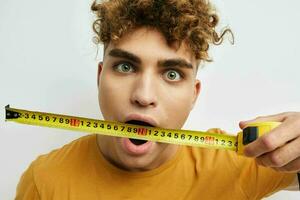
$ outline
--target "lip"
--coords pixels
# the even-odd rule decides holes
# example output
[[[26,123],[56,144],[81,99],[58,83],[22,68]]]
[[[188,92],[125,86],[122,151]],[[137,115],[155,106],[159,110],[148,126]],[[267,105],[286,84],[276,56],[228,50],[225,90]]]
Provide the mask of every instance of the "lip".
[[[129,138],[122,138],[121,143],[123,150],[128,154],[132,156],[141,156],[146,154],[150,152],[154,143],[155,142],[149,141],[148,141],[145,143],[140,145],[136,145],[131,142]]]
[[[152,118],[148,116],[134,113],[131,114],[128,115],[128,117],[127,115],[124,121],[124,123],[131,120],[137,120],[145,122],[155,127],[159,126],[158,125],[157,121]]]

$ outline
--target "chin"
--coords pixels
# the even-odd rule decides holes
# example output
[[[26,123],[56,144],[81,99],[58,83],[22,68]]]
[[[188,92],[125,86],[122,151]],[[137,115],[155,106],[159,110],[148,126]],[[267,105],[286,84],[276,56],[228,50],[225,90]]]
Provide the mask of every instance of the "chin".
[[[118,138],[117,145],[119,161],[123,167],[121,168],[124,168],[129,171],[144,171],[153,168],[153,163],[156,163],[158,158],[160,154],[159,151],[160,146],[157,142],[147,141],[135,140],[127,138]]]
[[[128,171],[146,171],[152,169],[151,164],[152,162],[146,158],[129,158],[125,157],[127,158],[122,158],[121,161],[123,166],[121,167]]]

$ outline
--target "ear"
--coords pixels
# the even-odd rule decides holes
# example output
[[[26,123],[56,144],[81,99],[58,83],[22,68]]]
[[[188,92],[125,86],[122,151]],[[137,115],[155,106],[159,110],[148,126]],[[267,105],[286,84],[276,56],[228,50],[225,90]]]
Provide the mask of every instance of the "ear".
[[[97,85],[99,88],[99,78],[102,71],[103,66],[103,62],[101,62],[103,61],[99,62],[98,67],[97,80]]]
[[[200,93],[201,88],[201,84],[200,80],[196,79],[195,82],[194,89],[194,93],[192,101],[191,110],[192,110],[198,97]]]

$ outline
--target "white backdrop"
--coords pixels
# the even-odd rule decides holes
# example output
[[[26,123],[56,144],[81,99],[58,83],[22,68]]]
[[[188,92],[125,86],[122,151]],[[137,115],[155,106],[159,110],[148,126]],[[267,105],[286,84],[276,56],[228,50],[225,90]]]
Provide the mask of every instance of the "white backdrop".
[[[62,1],[58,0],[46,1],[34,0],[20,1],[0,0],[0,104],[2,111],[0,118],[0,199],[13,199],[16,186],[21,174],[38,155],[45,153],[85,134],[76,132],[23,125],[10,122],[4,122],[4,107],[8,104],[16,108],[74,115],[102,119],[97,100],[97,63],[102,57],[102,48],[96,58],[96,47],[92,42],[92,31],[91,27],[93,16],[89,10],[91,1],[69,0]],[[265,0],[251,0],[228,1],[214,0],[217,8],[221,15],[221,27],[229,25],[235,34],[236,44],[232,47],[228,41],[218,48],[213,48],[211,52],[214,62],[206,65],[204,69],[198,74],[198,78],[202,80],[202,92],[195,107],[185,125],[183,129],[205,130],[212,127],[219,127],[234,134],[239,131],[238,124],[240,120],[250,119],[259,115],[266,115],[286,111],[300,111],[300,81],[299,77],[300,69],[300,39],[299,12],[300,2],[296,0],[283,1]],[[280,192],[267,199],[299,199],[299,192]]]

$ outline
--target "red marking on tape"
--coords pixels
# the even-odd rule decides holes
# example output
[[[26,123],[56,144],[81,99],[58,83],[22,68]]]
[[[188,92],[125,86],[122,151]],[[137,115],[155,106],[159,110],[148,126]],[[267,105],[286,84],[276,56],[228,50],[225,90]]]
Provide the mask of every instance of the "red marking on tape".
[[[73,126],[77,126],[78,127],[80,123],[80,120],[76,119],[70,119],[70,125]]]
[[[145,128],[138,128],[138,135],[147,135],[147,129]]]
[[[206,136],[205,139],[205,143],[208,144],[214,144],[214,142],[215,138],[210,136]]]

